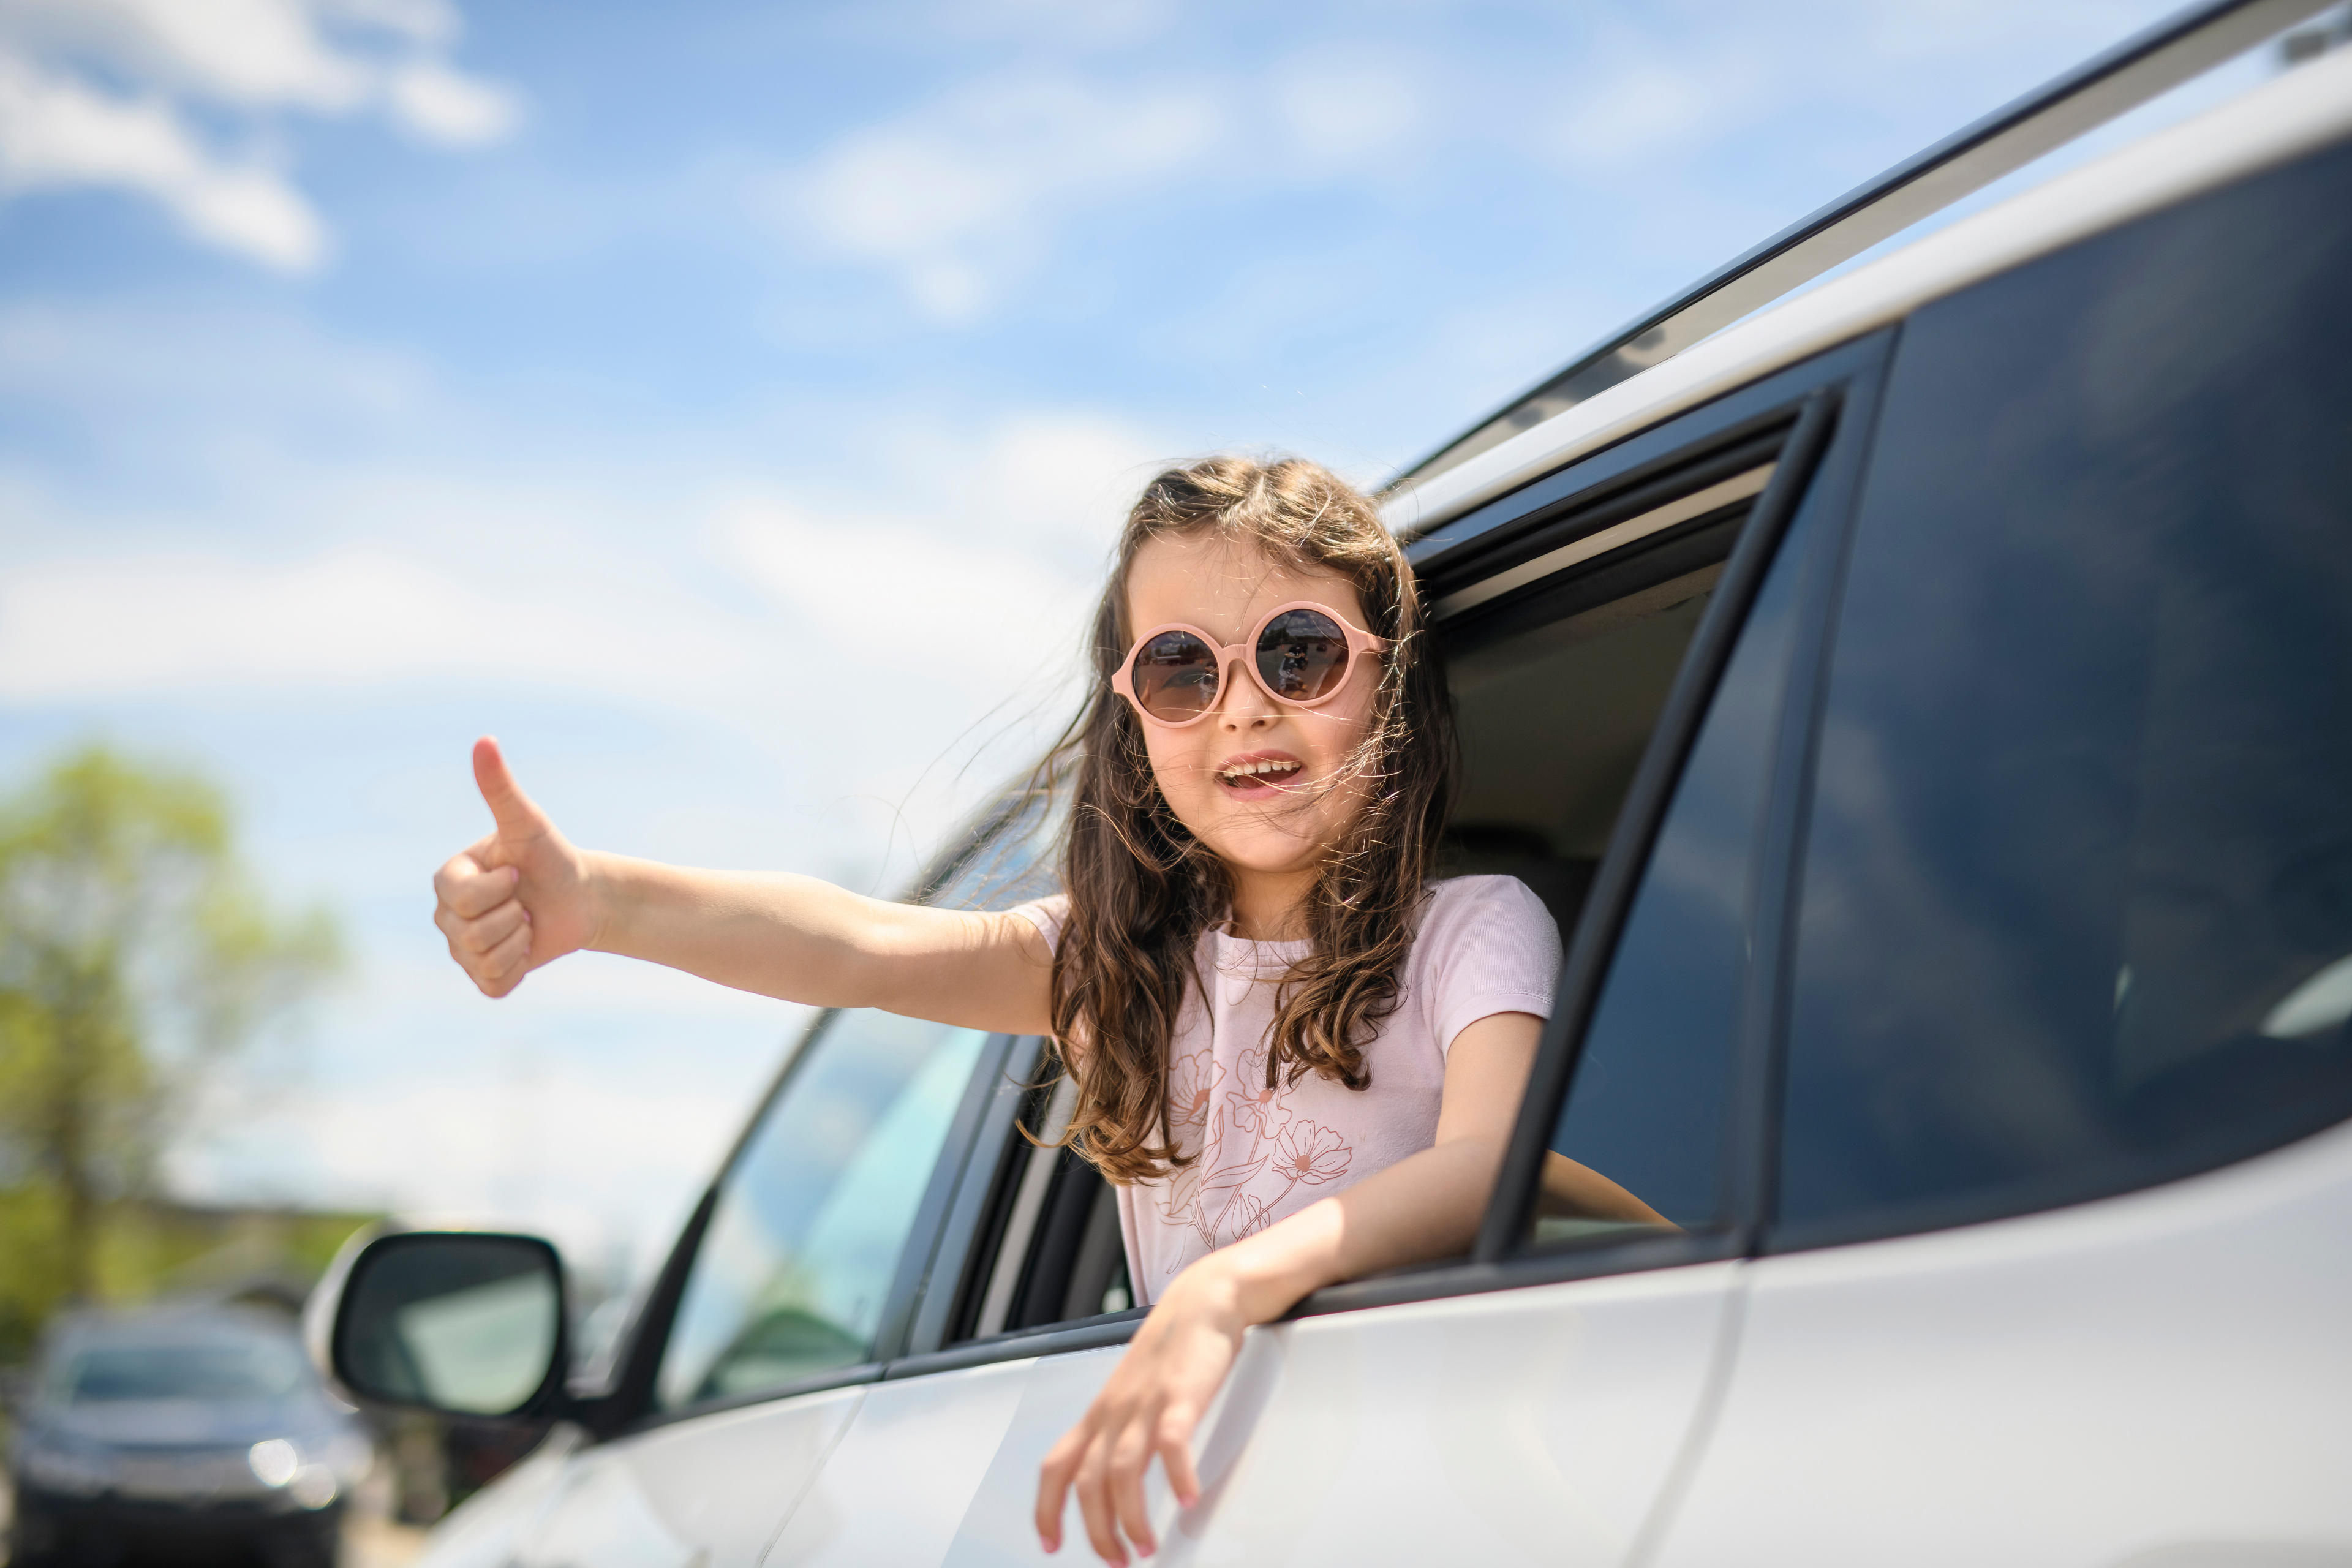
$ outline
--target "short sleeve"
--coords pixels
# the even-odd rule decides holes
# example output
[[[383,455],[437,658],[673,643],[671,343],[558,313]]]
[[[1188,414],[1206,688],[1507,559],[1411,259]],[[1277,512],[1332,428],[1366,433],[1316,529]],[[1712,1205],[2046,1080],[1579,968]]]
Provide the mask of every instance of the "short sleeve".
[[[1549,1017],[1562,962],[1562,944],[1555,923],[1544,904],[1524,883],[1505,875],[1457,878],[1435,884],[1415,942],[1413,989],[1441,1051],[1448,1051],[1460,1031],[1482,1018],[1507,1011]]]
[[[1059,935],[1066,921],[1068,907],[1068,895],[1058,893],[1013,906],[1008,912],[1020,916],[1033,923],[1045,939],[1050,949],[1057,950]]]

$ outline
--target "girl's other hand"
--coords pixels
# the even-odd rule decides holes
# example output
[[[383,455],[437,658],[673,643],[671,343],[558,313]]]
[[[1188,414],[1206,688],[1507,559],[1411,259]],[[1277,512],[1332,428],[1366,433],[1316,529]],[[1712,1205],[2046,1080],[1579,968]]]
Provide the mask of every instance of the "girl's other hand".
[[[1088,1540],[1105,1563],[1128,1563],[1128,1542],[1147,1557],[1158,1549],[1147,1513],[1143,1479],[1152,1457],[1159,1456],[1179,1504],[1190,1508],[1200,1498],[1190,1439],[1238,1355],[1250,1317],[1236,1282],[1213,1254],[1182,1271],[1153,1308],[1102,1391],[1081,1420],[1050,1451],[1042,1466],[1035,1523],[1045,1552],[1060,1550],[1066,1494],[1074,1488]]]
[[[435,875],[436,924],[445,934],[452,956],[485,994],[497,998],[510,993],[530,971],[587,945],[594,931],[593,889],[586,858],[571,844],[512,779],[495,740],[486,737],[476,742],[472,758],[477,783],[497,825],[492,832],[446,862]]]

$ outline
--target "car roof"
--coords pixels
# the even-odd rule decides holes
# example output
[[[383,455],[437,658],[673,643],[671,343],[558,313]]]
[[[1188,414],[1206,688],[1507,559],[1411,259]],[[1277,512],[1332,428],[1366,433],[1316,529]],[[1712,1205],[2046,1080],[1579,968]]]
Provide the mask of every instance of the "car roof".
[[[1511,412],[1483,423],[1390,488],[1381,510],[1391,530],[1409,540],[1556,468],[1752,379],[1903,317],[1921,304],[2083,238],[2352,135],[2352,50],[2339,48],[2193,118],[2157,132],[1722,330],[1519,432],[1446,465],[1442,462]],[[1544,384],[1552,387],[1612,348],[1605,343]],[[1637,341],[1621,334],[1620,349]]]

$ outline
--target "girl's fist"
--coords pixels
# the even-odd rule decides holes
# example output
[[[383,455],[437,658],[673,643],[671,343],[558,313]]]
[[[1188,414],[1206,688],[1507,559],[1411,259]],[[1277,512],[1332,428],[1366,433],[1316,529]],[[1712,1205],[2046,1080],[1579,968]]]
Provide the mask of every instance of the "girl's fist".
[[[485,994],[497,998],[512,991],[529,972],[587,944],[593,931],[593,894],[585,860],[513,780],[495,740],[486,737],[477,742],[472,755],[477,783],[497,825],[492,833],[447,861],[435,875],[436,924],[446,937],[451,955]]]

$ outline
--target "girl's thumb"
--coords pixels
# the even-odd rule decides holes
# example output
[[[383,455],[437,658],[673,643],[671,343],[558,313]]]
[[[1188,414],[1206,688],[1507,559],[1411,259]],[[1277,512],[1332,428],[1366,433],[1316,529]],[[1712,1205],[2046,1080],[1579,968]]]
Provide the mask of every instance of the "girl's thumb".
[[[473,750],[473,765],[478,785],[501,833],[531,836],[546,831],[551,825],[544,813],[520,790],[509,771],[495,739],[485,736],[477,742]]]

